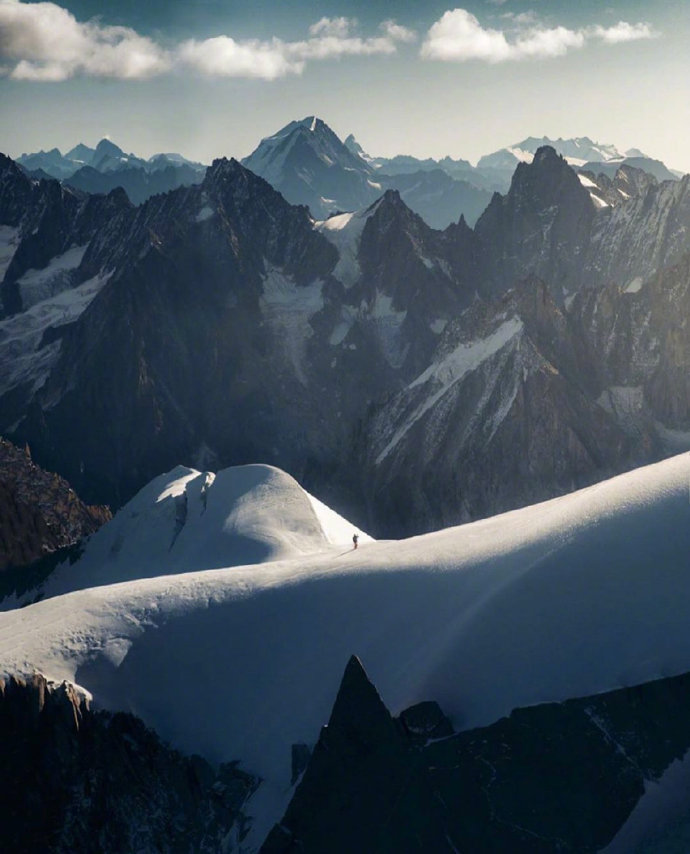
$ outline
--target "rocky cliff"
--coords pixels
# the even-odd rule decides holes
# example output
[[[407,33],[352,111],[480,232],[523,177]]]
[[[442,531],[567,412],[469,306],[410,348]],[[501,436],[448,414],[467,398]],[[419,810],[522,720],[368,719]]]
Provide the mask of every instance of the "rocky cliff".
[[[0,735],[3,745],[4,771],[0,778],[0,801],[1,837],[4,850],[35,854],[97,851],[106,854],[129,851],[184,852],[216,852],[245,835],[242,805],[258,782],[231,764],[214,767],[198,756],[185,756],[167,746],[135,716],[91,711],[85,699],[68,682],[57,686],[37,674],[30,682],[13,678],[0,682]]]
[[[656,811],[642,809],[634,833],[620,834],[621,845],[611,851],[664,850],[655,844],[680,842],[687,827],[690,810],[679,789],[679,778],[666,784],[666,771],[672,777],[690,746],[687,710],[690,699],[690,677],[686,675],[595,696],[516,710],[491,726],[453,734],[451,725],[435,702],[420,703],[393,719],[356,658],[347,666],[329,722],[322,730],[285,815],[266,840],[261,852],[403,852],[429,851],[536,852],[597,852],[610,845],[650,789],[657,788]]]
[[[28,447],[23,451],[0,437],[0,571],[12,567],[19,568],[59,549],[72,545],[95,531],[112,517],[109,508],[104,506],[85,505],[65,480],[58,475],[44,471],[31,460]]]

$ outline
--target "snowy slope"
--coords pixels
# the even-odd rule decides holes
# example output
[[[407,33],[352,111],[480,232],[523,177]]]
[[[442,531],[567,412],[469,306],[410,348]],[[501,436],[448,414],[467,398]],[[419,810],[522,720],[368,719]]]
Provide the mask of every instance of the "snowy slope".
[[[268,465],[247,465],[225,469],[217,473],[201,472],[181,466],[153,480],[136,495],[104,526],[89,540],[80,559],[73,564],[66,561],[55,570],[41,590],[44,598],[84,588],[163,575],[293,558],[352,545],[352,535],[356,528],[305,491],[285,472]],[[25,601],[33,601],[37,595],[35,590],[28,592]],[[369,536],[360,532],[361,542],[372,541]],[[12,607],[17,603],[7,600],[0,607]]]
[[[55,257],[41,270],[30,269],[17,281],[24,311],[36,304],[52,297],[71,287],[73,283],[71,275],[80,265],[87,247],[83,246],[71,247],[63,253]]]
[[[566,139],[560,138],[554,140],[545,136],[541,138],[530,137],[519,142],[482,157],[478,163],[478,168],[496,168],[500,169],[513,168],[520,162],[531,162],[536,151],[541,147],[547,145],[552,147],[568,161],[572,166],[581,166],[588,161],[599,161],[622,160],[623,156],[614,145],[597,143],[586,137]]]
[[[325,220],[315,222],[315,229],[323,234],[330,242],[334,244],[339,253],[339,260],[332,273],[347,289],[355,284],[361,274],[358,257],[361,236],[367,221],[375,212],[380,202],[379,199],[365,209],[352,213],[337,214]]]
[[[37,289],[58,287],[57,293],[31,305],[28,310],[0,320],[0,395],[24,383],[32,383],[34,391],[43,384],[58,357],[60,344],[58,339],[44,345],[44,335],[50,328],[57,329],[73,322],[83,313],[107,282],[109,275],[98,275],[74,288],[59,289],[57,282],[48,276],[42,278],[43,271],[31,271],[24,277],[27,282],[34,282]],[[81,253],[80,249],[68,251],[62,258],[74,256],[74,252]],[[50,264],[47,269],[55,274],[57,268]],[[57,270],[57,277],[61,282],[60,274],[64,270]]]
[[[684,455],[635,471],[562,498],[483,521],[403,541],[366,544],[356,552],[347,549],[245,567],[152,578],[74,592],[0,615],[0,671],[31,673],[35,667],[52,679],[73,679],[92,692],[98,705],[132,710],[178,746],[213,758],[236,759],[266,780],[249,806],[258,821],[254,843],[281,813],[289,794],[291,744],[314,741],[328,716],[345,663],[351,653],[358,653],[393,714],[418,700],[435,698],[460,728],[489,723],[518,706],[584,695],[690,670],[690,572],[689,456]]]

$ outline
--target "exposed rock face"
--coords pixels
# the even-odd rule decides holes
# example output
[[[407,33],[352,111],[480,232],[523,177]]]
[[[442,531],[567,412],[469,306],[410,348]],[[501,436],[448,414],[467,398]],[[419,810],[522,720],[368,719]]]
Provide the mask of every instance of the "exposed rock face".
[[[686,675],[595,696],[521,709],[490,726],[453,735],[437,706],[430,703],[403,712],[398,720],[392,719],[356,658],[348,664],[328,726],[323,728],[311,759],[285,815],[266,840],[262,852],[302,852],[339,851],[398,852],[427,851],[598,852],[614,838],[642,796],[649,781],[659,781],[674,760],[683,758],[690,745],[687,709],[690,698],[690,676]],[[428,739],[420,736],[435,721],[440,721],[441,730],[430,729]],[[642,835],[659,831],[650,823]]]
[[[588,189],[597,207],[613,206],[627,201],[632,197],[646,194],[652,186],[656,186],[658,182],[654,176],[642,170],[626,165],[617,168],[614,174],[610,176],[604,172],[597,173],[583,169],[578,170],[581,183]]]
[[[614,284],[600,290],[580,293],[573,303],[573,314],[577,319],[578,333],[600,357],[597,369],[603,404],[630,434],[636,434],[653,424],[657,425],[660,441],[669,443],[668,449],[690,447],[690,437],[681,435],[690,428],[690,387],[687,382],[690,363],[690,336],[686,333],[690,307],[690,255],[686,255],[678,263],[645,280],[641,275],[623,287]],[[680,431],[675,437],[670,431]]]
[[[198,756],[186,757],[166,746],[133,715],[93,712],[70,684],[53,685],[37,674],[30,683],[12,677],[7,683],[0,681],[0,735],[3,745],[4,771],[0,779],[0,811],[3,846],[6,850],[33,853],[154,851],[167,852],[218,852],[231,833],[239,841],[246,831],[241,807],[258,782],[231,764],[214,768]]]
[[[483,245],[486,268],[486,286],[491,293],[500,293],[513,285],[515,280],[531,274],[538,276],[548,283],[557,298],[579,286],[581,258],[586,250],[595,209],[589,194],[565,160],[549,148],[538,149],[532,164],[520,163],[515,171],[510,190],[504,198],[497,193],[476,224],[476,233]]]
[[[21,567],[47,554],[70,545],[94,532],[112,516],[108,507],[85,505],[62,477],[43,470],[32,461],[27,450],[23,451],[0,437],[0,572],[9,566]]]
[[[642,430],[635,445],[611,416],[595,402],[599,392],[589,354],[583,347],[569,319],[558,308],[543,283],[528,279],[497,305],[478,301],[448,326],[436,353],[434,364],[374,413],[362,435],[361,449],[370,483],[371,512],[387,536],[399,536],[408,531],[411,517],[416,531],[429,530],[512,508],[518,495],[520,504],[532,504],[552,488],[565,493],[593,481],[606,466],[620,470],[650,439]]]
[[[65,254],[71,247],[85,247],[97,231],[113,217],[131,206],[122,190],[114,190],[107,196],[88,196],[65,187],[55,180],[32,181],[9,159],[0,154],[0,225],[16,230],[7,236],[14,246],[8,261],[0,267],[2,304],[2,314],[13,314],[29,307],[35,300],[27,299],[19,283],[28,270],[43,270],[56,258]],[[77,284],[80,279],[76,276],[52,288],[52,292]]]

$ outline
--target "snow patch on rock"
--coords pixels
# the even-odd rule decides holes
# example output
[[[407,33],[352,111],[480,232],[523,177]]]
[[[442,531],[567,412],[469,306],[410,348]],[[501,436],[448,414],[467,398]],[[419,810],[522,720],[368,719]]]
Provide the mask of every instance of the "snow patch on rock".
[[[523,324],[519,318],[513,317],[502,322],[494,332],[484,338],[469,342],[463,342],[439,361],[434,363],[412,382],[408,388],[427,386],[430,391],[412,413],[396,431],[388,443],[376,458],[376,464],[380,463],[400,441],[415,423],[427,413],[450,388],[467,374],[475,370],[486,360],[491,357],[522,332]]]
[[[300,382],[306,386],[307,380],[304,368],[304,360],[307,341],[313,333],[309,320],[324,307],[322,291],[323,283],[319,278],[307,286],[298,286],[293,278],[280,269],[267,264],[263,282],[263,291],[260,303],[263,316],[276,333],[282,344]]]
[[[99,275],[76,287],[63,291],[32,306],[26,311],[0,321],[0,396],[12,388],[29,382],[34,391],[43,385],[59,353],[60,341],[55,341],[39,350],[42,338],[48,327],[58,328],[76,320],[90,304],[110,277]]]
[[[30,269],[18,280],[18,284],[23,308],[27,309],[38,303],[53,297],[72,286],[73,281],[71,275],[80,265],[86,250],[87,245],[70,247],[66,252],[52,259],[46,267],[40,270]]]
[[[337,249],[340,257],[333,271],[334,277],[340,281],[346,288],[350,288],[358,280],[361,273],[358,258],[359,246],[362,232],[368,219],[376,210],[378,202],[363,211],[335,215],[324,221],[316,221],[315,226],[316,230],[321,232]]]

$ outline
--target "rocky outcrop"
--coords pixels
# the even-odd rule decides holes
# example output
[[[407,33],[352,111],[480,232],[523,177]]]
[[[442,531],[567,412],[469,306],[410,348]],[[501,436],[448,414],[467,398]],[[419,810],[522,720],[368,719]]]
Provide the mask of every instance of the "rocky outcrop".
[[[44,471],[31,460],[28,447],[23,451],[0,437],[0,571],[24,566],[50,553],[73,544],[92,533],[112,517],[107,506],[90,506],[83,503],[65,480],[56,474]]]
[[[68,682],[57,686],[38,674],[28,681],[13,677],[0,683],[0,736],[3,746],[4,770],[0,778],[0,815],[3,850],[40,854],[141,851],[178,852],[218,852],[232,835],[239,841],[247,830],[241,807],[259,782],[231,764],[214,767],[199,756],[184,756],[166,745],[134,715],[90,711],[86,700]]]
[[[493,294],[503,292],[525,276],[534,275],[547,282],[557,299],[562,300],[563,295],[578,288],[580,284],[581,257],[587,250],[595,208],[589,194],[565,160],[549,147],[538,149],[531,164],[520,163],[515,172],[510,189],[506,196],[495,194],[486,210],[478,220],[475,230],[483,248],[484,267],[483,288]]]
[[[261,852],[372,852],[452,851],[573,852],[583,853],[600,851],[614,839],[652,782],[658,783],[675,760],[683,759],[690,745],[687,709],[690,702],[690,676],[686,675],[594,696],[520,709],[490,726],[454,734],[435,703],[427,703],[402,712],[398,720],[391,717],[357,659],[352,659],[346,669],[328,726],[323,728],[310,760],[285,815],[266,840]],[[676,816],[663,809],[649,813],[638,829],[638,840],[661,833],[672,837]],[[688,808],[680,803],[675,812],[683,813]]]
[[[56,180],[31,181],[10,159],[0,155],[0,224],[17,229],[12,239],[16,245],[3,271],[0,292],[2,299],[1,316],[14,314],[32,305],[22,295],[19,280],[30,270],[42,270],[73,247],[85,247],[97,231],[119,213],[132,207],[122,189],[113,190],[108,196],[90,196],[63,186]],[[77,284],[84,279],[76,275],[68,281],[61,288]]]
[[[630,460],[649,452],[651,439],[644,432],[633,441],[596,401],[599,392],[589,354],[583,346],[570,319],[559,309],[543,283],[530,278],[498,303],[476,302],[447,327],[432,364],[409,385],[375,410],[362,433],[360,449],[367,483],[362,492],[370,499],[369,511],[382,535],[395,537],[427,531],[539,501],[545,494],[564,493],[596,481],[608,466],[610,473],[625,467]]]
[[[626,165],[618,167],[612,177],[604,172],[597,173],[583,169],[578,170],[581,182],[587,189],[598,207],[614,206],[618,204],[627,202],[631,197],[645,195],[651,187],[655,186],[659,183],[654,176],[642,170]]]

